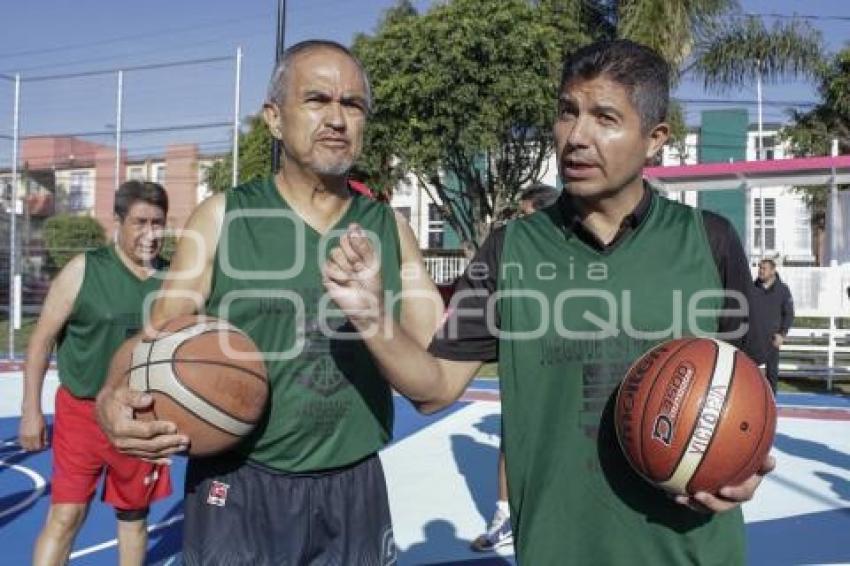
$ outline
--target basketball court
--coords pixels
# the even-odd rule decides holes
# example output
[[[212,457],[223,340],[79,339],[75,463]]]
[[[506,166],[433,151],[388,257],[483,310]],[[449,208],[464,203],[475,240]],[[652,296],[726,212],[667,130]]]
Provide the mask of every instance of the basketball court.
[[[382,454],[388,479],[396,539],[400,550],[399,564],[469,564],[473,566],[513,564],[510,547],[498,555],[469,552],[467,543],[483,530],[493,511],[496,489],[496,463],[499,439],[499,409],[497,383],[490,380],[478,380],[462,401],[436,416],[422,417],[405,400],[396,397],[395,441]],[[779,394],[780,416],[774,451],[778,464],[777,471],[768,477],[753,502],[744,507],[749,545],[749,563],[755,565],[850,564],[850,546],[847,542],[850,519],[850,398],[815,394]],[[20,401],[20,372],[4,372],[0,374],[0,544],[3,564],[29,564],[33,543],[45,517],[50,493],[50,451],[33,454],[22,453],[16,443]],[[96,502],[73,548],[71,564],[100,566],[118,563],[112,510]],[[182,511],[179,494],[154,506],[150,517],[149,564],[178,565]],[[46,383],[44,406],[50,411],[56,384],[55,372],[50,372]],[[177,457],[173,467],[175,486],[182,486],[185,460]]]

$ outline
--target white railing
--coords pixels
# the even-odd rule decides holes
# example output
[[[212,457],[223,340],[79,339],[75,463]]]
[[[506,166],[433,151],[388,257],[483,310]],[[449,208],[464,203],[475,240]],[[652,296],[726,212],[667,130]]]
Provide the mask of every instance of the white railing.
[[[438,284],[450,283],[460,275],[461,275],[466,267],[468,260],[462,256],[435,256],[424,258],[426,267],[434,281]]]
[[[796,316],[850,316],[850,298],[846,292],[850,284],[850,267],[780,267],[778,272],[781,278],[788,286],[794,299]],[[753,267],[753,277],[757,269]]]
[[[850,318],[850,266],[842,268],[814,267],[780,267],[779,272],[782,279],[788,286],[794,299],[796,318],[804,317],[816,320],[819,326],[812,328],[793,327],[782,349],[781,373],[788,375],[802,375],[824,377],[830,390],[835,375],[850,375],[850,329],[838,329],[837,318]],[[425,257],[426,267],[437,284],[449,283],[462,273],[468,262],[465,257],[455,256]]]

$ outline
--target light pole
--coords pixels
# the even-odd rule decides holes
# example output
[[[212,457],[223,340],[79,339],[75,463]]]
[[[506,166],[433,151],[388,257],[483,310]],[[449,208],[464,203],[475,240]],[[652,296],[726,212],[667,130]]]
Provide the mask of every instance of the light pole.
[[[275,68],[276,68],[284,51],[285,33],[286,0],[278,0],[277,26],[275,50]],[[278,171],[280,163],[280,142],[277,138],[273,138],[272,145],[272,174],[274,175]]]
[[[8,356],[10,360],[14,358],[15,351],[14,342],[15,332],[20,326],[20,278],[17,273],[18,268],[17,264],[16,225],[18,186],[19,186],[18,175],[19,125],[20,90],[21,79],[19,74],[15,74],[14,79],[13,143],[12,176],[12,186],[10,202],[9,266],[9,298],[8,321]]]

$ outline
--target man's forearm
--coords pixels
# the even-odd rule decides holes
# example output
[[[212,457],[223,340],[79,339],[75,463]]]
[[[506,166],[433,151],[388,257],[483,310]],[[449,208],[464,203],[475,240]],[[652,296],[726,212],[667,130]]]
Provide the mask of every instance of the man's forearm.
[[[49,366],[49,354],[52,349],[53,344],[46,345],[37,340],[31,340],[30,344],[27,350],[24,372],[24,387],[22,405],[22,409],[30,409],[41,410],[41,398],[44,380],[46,372]]]
[[[435,357],[425,350],[396,322],[389,317],[384,317],[382,323],[376,323],[361,331],[361,335],[380,368],[384,376],[393,388],[416,404],[441,404],[449,401],[446,384],[439,362]]]

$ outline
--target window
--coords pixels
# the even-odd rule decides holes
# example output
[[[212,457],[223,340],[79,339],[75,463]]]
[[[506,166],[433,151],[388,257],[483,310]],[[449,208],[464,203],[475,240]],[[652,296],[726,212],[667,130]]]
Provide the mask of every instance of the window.
[[[86,210],[93,207],[93,192],[91,189],[89,181],[90,176],[88,171],[71,172],[68,194],[68,208],[73,211]]]
[[[761,154],[760,160],[774,160],[776,156],[776,135],[762,135]],[[759,146],[756,144],[756,150],[758,155]]]
[[[407,196],[411,195],[413,191],[413,187],[411,182],[409,178],[405,177],[400,180],[400,181],[395,188],[395,192],[400,196]]]
[[[137,180],[141,181],[145,180],[144,166],[131,166],[128,170],[128,180]]]
[[[7,202],[11,201],[12,189],[12,181],[11,177],[4,177],[0,179],[0,192],[3,192],[0,195],[0,200]]]
[[[795,227],[794,240],[796,248],[802,253],[807,255],[812,253],[811,214],[807,204],[801,199],[796,202],[795,213]]]
[[[210,165],[206,163],[199,163],[197,168],[198,172],[198,181],[199,185],[207,185],[207,178],[208,172],[210,168]]]
[[[753,226],[754,230],[753,241],[755,250],[762,250],[762,224],[764,227],[764,250],[769,251],[775,251],[776,245],[776,198],[765,198],[762,206],[762,198],[754,198],[754,219]]]
[[[164,185],[166,181],[166,164],[158,164],[154,166],[154,177],[153,181],[159,184]]]
[[[439,208],[436,204],[429,204],[428,209],[428,248],[433,249],[443,249],[443,233],[444,221]]]
[[[209,183],[207,182],[207,178],[210,167],[210,163],[199,163],[197,168],[198,174],[198,181],[196,195],[197,202],[200,202],[210,195]]]

